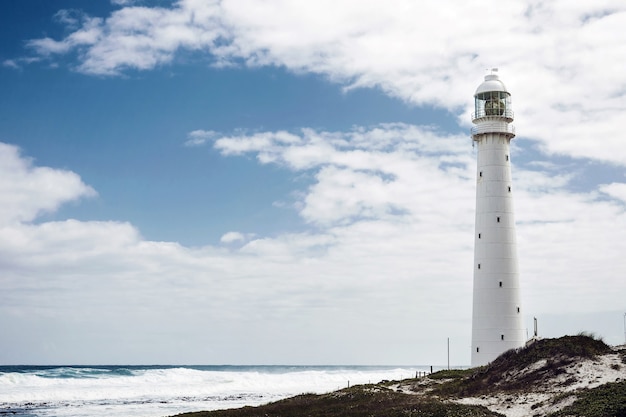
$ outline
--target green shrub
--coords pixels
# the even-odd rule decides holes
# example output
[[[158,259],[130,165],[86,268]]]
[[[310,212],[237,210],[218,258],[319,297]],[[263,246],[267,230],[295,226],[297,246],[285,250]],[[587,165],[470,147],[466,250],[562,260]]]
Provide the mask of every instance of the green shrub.
[[[577,400],[571,405],[555,413],[550,414],[549,417],[575,416],[594,417],[603,417],[607,416],[616,417],[626,417],[626,380],[621,382],[609,383],[580,393]]]
[[[543,339],[523,348],[510,350],[502,354],[491,363],[485,366],[469,370],[466,379],[445,382],[434,390],[438,395],[454,395],[458,397],[469,396],[492,393],[496,391],[504,391],[513,392],[523,390],[530,386],[535,385],[552,378],[564,372],[564,367],[572,363],[578,358],[591,358],[597,355],[611,352],[611,348],[602,341],[586,335],[578,335],[576,336],[566,336],[556,339]],[[526,373],[521,376],[509,377],[518,371],[529,367],[541,360],[545,360],[544,365]]]
[[[428,375],[427,377],[431,379],[439,380],[444,379],[454,379],[463,378],[469,376],[475,370],[471,369],[467,369],[463,370],[457,369],[453,369],[451,370],[442,370]]]

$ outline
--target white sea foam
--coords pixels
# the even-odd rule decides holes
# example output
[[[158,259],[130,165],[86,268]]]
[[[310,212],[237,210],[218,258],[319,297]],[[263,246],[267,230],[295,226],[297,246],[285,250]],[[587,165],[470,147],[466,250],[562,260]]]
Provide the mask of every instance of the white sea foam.
[[[0,409],[15,408],[30,409],[32,414],[39,416],[100,416],[116,414],[120,415],[153,417],[177,414],[182,412],[256,405],[306,392],[321,393],[345,387],[349,384],[375,383],[384,379],[393,380],[411,377],[424,368],[409,368],[381,369],[352,367],[340,368],[255,368],[220,370],[182,368],[171,368],[119,370],[82,368],[57,368],[37,371],[0,373]]]

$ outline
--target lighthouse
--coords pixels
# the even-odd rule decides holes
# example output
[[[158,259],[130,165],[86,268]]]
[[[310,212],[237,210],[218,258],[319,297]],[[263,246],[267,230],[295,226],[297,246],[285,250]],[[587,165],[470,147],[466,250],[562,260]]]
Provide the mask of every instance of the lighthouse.
[[[510,94],[494,69],[478,87],[474,96],[476,109],[472,115],[473,127],[471,131],[473,141],[477,150],[476,199],[473,278],[472,344],[471,366],[479,366],[489,363],[505,351],[523,346],[525,342],[520,299],[520,291],[511,171],[510,142],[515,136],[515,129],[511,123],[514,119]]]

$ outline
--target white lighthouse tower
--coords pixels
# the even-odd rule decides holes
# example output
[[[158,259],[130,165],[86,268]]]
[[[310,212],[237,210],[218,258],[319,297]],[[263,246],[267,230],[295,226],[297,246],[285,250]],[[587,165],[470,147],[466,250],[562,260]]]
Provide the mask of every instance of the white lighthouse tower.
[[[515,135],[510,93],[493,69],[477,89],[475,95],[475,111],[472,115],[472,120],[475,125],[472,129],[472,138],[477,148],[477,170],[473,301],[471,366],[480,366],[488,363],[507,350],[523,346],[525,342],[520,300],[520,291],[510,163],[510,141]]]

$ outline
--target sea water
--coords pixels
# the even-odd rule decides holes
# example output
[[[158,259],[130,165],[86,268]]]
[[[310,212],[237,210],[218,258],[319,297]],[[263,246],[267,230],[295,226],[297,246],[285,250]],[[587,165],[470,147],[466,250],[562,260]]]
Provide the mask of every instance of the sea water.
[[[4,366],[0,366],[0,415],[39,417],[55,416],[59,417],[80,416],[89,417],[106,416],[155,417],[170,416],[184,412],[232,408],[258,405],[304,393],[324,393],[358,384],[377,383],[383,380],[398,380],[413,377],[431,369],[427,367],[316,366]]]

